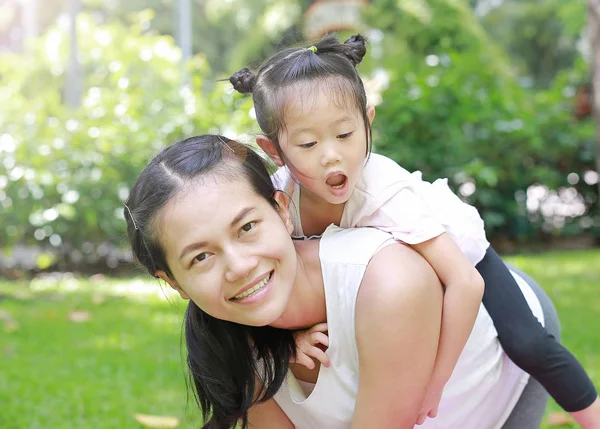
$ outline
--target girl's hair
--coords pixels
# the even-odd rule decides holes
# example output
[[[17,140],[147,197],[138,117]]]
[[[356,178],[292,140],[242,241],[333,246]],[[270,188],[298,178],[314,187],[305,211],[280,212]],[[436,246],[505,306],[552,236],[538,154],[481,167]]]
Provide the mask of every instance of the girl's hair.
[[[355,35],[341,44],[334,33],[326,36],[317,43],[308,47],[289,48],[274,55],[261,66],[256,75],[246,67],[233,74],[229,79],[235,89],[241,93],[252,93],[257,121],[264,134],[275,143],[276,148],[282,159],[286,159],[280,148],[279,139],[280,132],[285,128],[285,109],[287,101],[292,99],[297,100],[301,94],[311,94],[311,91],[318,90],[323,83],[336,98],[338,105],[346,105],[348,99],[352,100],[354,107],[358,109],[364,121],[367,138],[367,155],[371,147],[371,131],[367,115],[367,98],[363,83],[356,69],[356,65],[360,63],[366,52],[366,39],[360,35]]]
[[[247,412],[254,403],[266,401],[278,391],[286,376],[290,360],[295,355],[295,344],[292,332],[268,327],[250,327],[214,318],[190,301],[185,316],[184,324],[189,376],[194,387],[196,399],[201,409],[205,423],[204,428],[233,428],[240,422],[245,429],[248,423]],[[157,228],[157,218],[166,204],[196,184],[199,177],[209,175],[223,177],[233,180],[246,180],[255,192],[264,198],[277,210],[274,191],[264,160],[252,149],[225,137],[214,135],[205,135],[187,139],[164,149],[154,158],[139,176],[127,200],[124,211],[129,241],[135,258],[155,277],[156,270],[163,270],[173,279],[172,273],[168,266]],[[262,384],[255,383],[258,378]]]

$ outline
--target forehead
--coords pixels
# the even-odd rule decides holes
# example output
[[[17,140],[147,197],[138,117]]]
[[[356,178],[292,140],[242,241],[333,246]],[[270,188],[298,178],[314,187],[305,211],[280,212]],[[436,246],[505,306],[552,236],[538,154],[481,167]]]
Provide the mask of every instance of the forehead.
[[[278,95],[282,100],[282,111],[285,117],[285,122],[290,121],[290,117],[297,116],[304,116],[309,115],[316,110],[324,109],[331,113],[344,114],[354,116],[360,113],[356,94],[351,82],[346,79],[327,79],[319,80],[315,79],[297,82],[280,90]]]
[[[218,179],[212,176],[207,176],[196,179],[188,186],[180,191],[161,211],[157,217],[157,229],[160,235],[160,241],[164,244],[167,254],[183,247],[192,239],[208,237],[228,229],[232,220],[245,208],[250,207],[263,208],[269,204],[254,191],[248,183],[242,180]]]

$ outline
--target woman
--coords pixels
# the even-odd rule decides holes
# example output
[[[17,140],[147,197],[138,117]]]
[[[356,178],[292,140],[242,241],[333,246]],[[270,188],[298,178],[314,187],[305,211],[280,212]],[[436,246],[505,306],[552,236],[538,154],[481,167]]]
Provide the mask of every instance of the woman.
[[[413,428],[436,356],[441,316],[442,288],[434,272],[420,256],[376,229],[343,230],[331,226],[320,240],[292,241],[286,195],[274,190],[261,157],[241,144],[219,136],[203,136],[185,140],[163,150],[140,175],[128,199],[125,212],[130,242],[136,258],[155,276],[167,281],[185,299],[191,299],[186,317],[186,339],[188,363],[200,405],[210,427],[233,428],[238,422],[260,428]],[[423,427],[489,428],[502,426],[521,395],[528,377],[504,356],[488,314],[482,306],[470,338],[443,395],[437,419],[428,419]],[[288,363],[296,351],[291,330],[309,327],[328,322],[330,368],[316,368],[310,371]],[[527,428],[538,427],[545,400],[543,394],[532,394],[539,404],[512,427]],[[534,294],[522,278],[516,277],[536,315],[542,320],[543,314]]]

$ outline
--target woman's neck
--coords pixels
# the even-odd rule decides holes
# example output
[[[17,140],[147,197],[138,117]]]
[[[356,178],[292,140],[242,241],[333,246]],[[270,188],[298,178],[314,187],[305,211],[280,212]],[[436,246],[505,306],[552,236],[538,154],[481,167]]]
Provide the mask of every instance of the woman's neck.
[[[324,200],[307,189],[300,187],[300,196],[299,200],[300,212],[300,216],[303,232],[305,236],[321,235],[330,224],[340,225],[341,220],[345,204],[332,204]]]
[[[296,278],[285,310],[281,317],[270,326],[286,329],[304,329],[326,321],[326,314],[325,295],[319,256],[319,240],[298,240],[294,242],[298,257]]]

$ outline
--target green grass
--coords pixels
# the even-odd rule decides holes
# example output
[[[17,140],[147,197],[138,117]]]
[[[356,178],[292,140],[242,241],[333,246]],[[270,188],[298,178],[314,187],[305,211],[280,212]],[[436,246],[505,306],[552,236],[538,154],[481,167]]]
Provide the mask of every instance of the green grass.
[[[166,300],[158,283],[143,284],[139,281],[94,281],[70,279],[57,282],[35,281],[31,284],[0,284],[0,294],[7,293],[0,302],[0,422],[2,429],[41,428],[142,428],[132,417],[136,413],[179,417],[182,421],[181,428],[198,427],[198,416],[190,411],[195,409],[193,402],[187,402],[180,342],[183,301],[174,296]],[[76,310],[89,312],[89,321],[76,323],[70,320],[69,315]],[[6,322],[8,313],[18,324],[17,330],[12,322]]]
[[[600,337],[599,332],[600,322],[600,250],[586,251],[552,252],[536,255],[522,255],[505,259],[525,271],[541,285],[551,298],[557,310],[560,319],[562,330],[562,342],[579,360],[587,371],[597,388],[600,388]],[[551,399],[547,409],[547,413],[562,411]],[[567,425],[563,428],[575,428],[579,425]]]
[[[180,428],[198,427],[199,417],[194,404],[187,399],[180,342],[184,302],[156,282],[149,280],[74,279],[67,276],[60,279],[36,279],[32,283],[0,281],[0,429],[65,428],[143,428],[133,418],[134,413],[171,416],[181,419]],[[583,364],[596,384],[600,387],[600,338],[597,327],[600,314],[600,251],[552,253],[512,257],[507,259],[526,271],[543,286],[555,303],[562,323],[564,342]],[[69,315],[74,311],[89,312],[90,320],[83,322],[70,321]],[[561,410],[551,401],[547,413]]]

